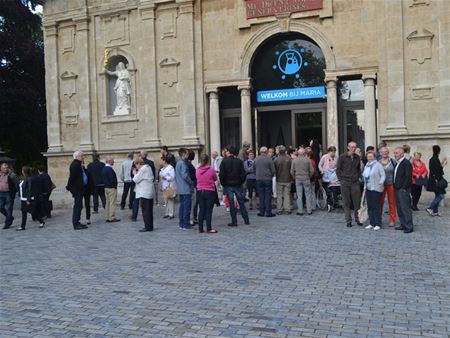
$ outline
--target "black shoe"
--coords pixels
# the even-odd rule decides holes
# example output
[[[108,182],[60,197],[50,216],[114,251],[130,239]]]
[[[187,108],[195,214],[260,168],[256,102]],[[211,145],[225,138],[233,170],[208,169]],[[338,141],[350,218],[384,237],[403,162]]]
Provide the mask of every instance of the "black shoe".
[[[170,216],[166,215],[162,218],[166,219],[169,218],[169,217]]]
[[[413,229],[406,229],[402,232],[407,233],[412,233],[413,231]]]
[[[296,215],[301,216],[305,215],[304,214],[303,212],[297,212]]]
[[[407,229],[403,226],[398,226],[394,228],[396,229],[394,230],[403,230],[403,231]]]
[[[348,222],[347,225],[347,227],[352,227],[352,223],[350,222]]]
[[[203,229],[199,229],[199,233],[204,233],[204,230]]]
[[[233,227],[237,227],[237,224],[231,223],[229,223],[228,226]]]
[[[274,217],[277,215],[273,214],[270,214],[266,215],[266,217]]]
[[[312,215],[312,212],[309,212],[306,214],[311,215]]]
[[[143,228],[144,229],[140,229],[139,232],[148,232],[153,231],[153,229],[149,229]]]
[[[363,223],[359,221],[356,221],[356,224],[359,226],[363,226]]]
[[[170,219],[170,220],[175,218],[173,217],[175,216],[169,216],[168,219]]]
[[[2,228],[5,229],[9,229],[10,227],[10,225],[6,225]]]
[[[120,210],[124,210],[125,209],[122,205],[120,208]]]
[[[74,226],[74,230],[83,230],[88,228],[87,226],[83,225],[79,224],[81,225]]]
[[[258,213],[257,216],[262,217],[264,217],[264,215],[260,213]]]
[[[22,227],[19,227],[14,230],[19,231],[23,231],[26,229]]]
[[[245,222],[244,220],[244,224],[249,225],[250,225],[250,221],[248,220],[246,220]]]
[[[419,211],[418,207],[417,206],[413,206],[412,209],[414,211]]]
[[[98,210],[94,210],[93,213],[94,214],[98,214]]]

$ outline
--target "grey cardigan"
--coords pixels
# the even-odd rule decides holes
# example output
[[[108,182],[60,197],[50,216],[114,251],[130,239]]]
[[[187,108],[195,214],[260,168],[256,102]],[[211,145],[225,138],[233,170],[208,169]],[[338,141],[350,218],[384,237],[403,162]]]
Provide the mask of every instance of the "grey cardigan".
[[[386,178],[385,171],[382,165],[377,161],[372,165],[370,172],[369,177],[365,177],[366,169],[371,166],[367,163],[364,169],[363,173],[364,183],[366,190],[382,192],[384,191],[384,182]]]

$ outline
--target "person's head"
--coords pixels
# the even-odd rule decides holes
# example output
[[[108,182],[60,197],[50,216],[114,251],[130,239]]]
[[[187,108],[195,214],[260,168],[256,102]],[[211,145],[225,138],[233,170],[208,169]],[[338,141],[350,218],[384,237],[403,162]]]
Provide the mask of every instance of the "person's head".
[[[249,150],[248,153],[248,159],[253,160],[254,160],[255,156],[255,154],[253,150]]]
[[[335,146],[330,146],[329,148],[328,146],[327,153],[333,158],[334,158],[336,154],[337,149],[336,148]]]
[[[376,155],[374,151],[375,150],[370,150],[366,152],[366,157],[369,163],[370,162],[371,162],[375,160],[376,159]]]
[[[277,147],[278,151],[279,154],[281,155],[285,155],[286,153],[286,147],[282,145],[281,145]]]
[[[100,158],[100,156],[95,150],[92,154],[93,160],[99,160]]]
[[[8,163],[5,162],[1,164],[0,169],[1,173],[7,175],[9,172],[9,167]]]
[[[351,154],[355,154],[357,147],[357,146],[356,142],[352,141],[348,143],[347,148],[349,153]]]
[[[221,153],[222,157],[226,157],[227,155],[227,149],[225,146],[221,151]]]
[[[189,155],[189,150],[186,148],[180,148],[178,152],[180,159],[184,160],[188,160],[187,159]]]
[[[419,152],[414,152],[414,160],[419,161],[421,160],[422,154]]]
[[[131,152],[127,154],[127,158],[131,160],[133,160],[134,156],[134,154],[135,153]]]
[[[389,157],[389,150],[388,148],[384,146],[384,147],[379,148],[379,152],[382,158],[385,159]]]
[[[148,154],[149,153],[145,150],[141,150],[140,152],[140,156],[142,159],[146,159]]]
[[[397,161],[404,157],[404,148],[402,147],[396,147],[394,150],[394,156]]]
[[[195,158],[195,152],[193,150],[189,149],[188,160],[189,161],[193,161]]]
[[[32,168],[28,166],[24,166],[23,168],[22,166],[22,175],[26,178],[30,177],[31,175],[32,177]]]
[[[83,161],[84,157],[84,155],[83,151],[79,150],[78,150],[73,153],[73,158],[79,161]]]
[[[367,146],[366,149],[366,153],[370,151],[374,151],[376,149],[372,146]]]
[[[134,161],[136,162],[134,162],[137,169],[140,170],[145,164],[144,160],[141,158],[139,158]]]
[[[336,162],[330,162],[329,167],[329,168],[334,169],[336,168]]]
[[[39,164],[37,167],[38,172],[41,173],[46,172],[46,166],[42,164]]]
[[[301,146],[299,147],[297,152],[298,156],[304,156],[305,154],[305,148]]]
[[[163,146],[160,148],[160,152],[162,156],[166,156],[168,153],[168,148],[167,146]]]
[[[216,159],[218,156],[218,152],[216,151],[214,151],[211,153],[211,157],[212,159]]]
[[[380,142],[378,145],[378,149],[380,152],[381,148],[386,147],[387,147],[387,144],[384,142]]]
[[[225,147],[226,151],[226,156],[228,157],[233,156],[237,156],[237,151],[235,147],[230,145],[229,145]]]
[[[440,154],[441,150],[440,146],[438,145],[433,145],[432,147],[433,155],[438,156]]]
[[[308,158],[312,159],[313,157],[313,151],[311,147],[306,147],[305,150],[305,154]]]
[[[242,147],[244,149],[247,151],[250,147],[250,143],[245,141],[244,140]]]
[[[203,166],[208,165],[210,158],[208,154],[204,153],[200,156],[200,165]]]
[[[403,147],[404,153],[409,154],[411,150],[411,147],[408,145],[407,144],[403,145]]]
[[[264,146],[260,148],[260,154],[262,154],[267,155],[268,151],[268,148]]]
[[[273,157],[275,154],[275,149],[273,148],[269,148],[267,152],[267,156],[269,157]]]
[[[107,155],[105,161],[108,164],[112,166],[113,164],[114,166],[114,159],[112,155]]]

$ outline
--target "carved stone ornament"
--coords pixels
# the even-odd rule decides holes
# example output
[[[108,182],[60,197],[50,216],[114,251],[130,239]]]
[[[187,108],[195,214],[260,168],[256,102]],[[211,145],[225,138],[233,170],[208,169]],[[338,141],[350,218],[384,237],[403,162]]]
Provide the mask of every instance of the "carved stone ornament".
[[[432,92],[433,87],[429,86],[418,86],[411,88],[412,95],[412,99],[415,100],[423,100],[432,99],[433,97],[433,90]]]
[[[61,38],[61,44],[62,52],[63,54],[68,53],[74,52],[75,50],[75,37],[76,33],[75,26],[69,26],[65,27],[61,27],[59,30],[59,34]]]
[[[75,95],[77,91],[76,86],[76,80],[78,76],[78,75],[70,71],[65,71],[65,72],[61,74],[60,79],[61,77],[61,91],[63,95],[70,99],[74,95]]]
[[[180,63],[180,62],[173,58],[165,58],[159,64],[161,68],[162,77],[162,83],[168,86],[168,87],[172,87],[174,84],[178,82],[178,67]]]
[[[432,59],[432,40],[435,35],[426,29],[422,29],[422,31],[416,30],[411,33],[406,37],[409,42],[409,48],[410,60],[415,61],[419,64],[423,64],[427,59]]]
[[[126,45],[130,43],[129,32],[129,22],[128,13],[127,12],[108,16],[103,18],[103,31],[105,39],[105,45],[108,47],[118,46],[122,45]]]
[[[163,116],[166,117],[178,117],[179,115],[179,110],[178,106],[174,105],[168,105],[163,107]]]
[[[412,7],[422,5],[428,5],[430,4],[430,0],[409,0],[411,1],[409,7]]]

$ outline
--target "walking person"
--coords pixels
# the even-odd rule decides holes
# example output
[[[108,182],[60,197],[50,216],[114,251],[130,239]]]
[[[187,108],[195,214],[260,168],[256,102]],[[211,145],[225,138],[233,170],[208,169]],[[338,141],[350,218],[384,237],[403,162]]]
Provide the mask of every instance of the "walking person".
[[[146,232],[153,231],[154,226],[153,221],[153,209],[154,187],[154,179],[153,172],[150,165],[146,164],[142,158],[140,158],[135,161],[136,168],[133,169],[133,180],[135,184],[135,188],[136,198],[139,199],[143,218],[144,222],[144,227],[138,232]]]
[[[428,171],[425,163],[421,160],[422,154],[419,152],[415,152],[412,163],[413,169],[413,177],[411,193],[412,197],[412,211],[418,211],[418,205],[421,195],[423,186],[428,184]]]
[[[163,218],[167,218],[172,219],[174,218],[174,214],[175,194],[168,195],[168,190],[173,189],[170,191],[175,191],[175,171],[174,167],[169,163],[170,159],[164,156],[160,159],[162,159],[162,166],[159,173],[159,178],[161,191],[163,192],[165,208],[165,214]]]
[[[297,197],[297,215],[301,216],[304,215],[303,192],[305,193],[306,205],[306,210],[308,215],[312,215],[312,207],[311,184],[311,179],[314,174],[314,169],[310,160],[306,155],[305,147],[299,147],[297,154],[297,158],[292,161],[291,168],[291,174],[295,181]]]
[[[99,198],[100,198],[103,208],[105,208],[106,204],[105,188],[102,176],[102,172],[105,165],[106,164],[100,161],[100,157],[98,153],[94,151],[93,156],[93,161],[87,165],[87,169],[92,177],[93,183],[93,189],[92,193],[93,197],[93,213],[98,213],[99,202]]]
[[[12,224],[14,219],[13,214],[13,206],[14,200],[18,190],[18,184],[16,175],[10,170],[8,163],[5,162],[0,165],[0,211],[5,217],[5,221],[3,229],[9,229]]]
[[[133,181],[131,175],[131,170],[132,168],[134,155],[132,151],[127,155],[127,159],[123,161],[121,165],[120,178],[124,184],[123,189],[120,206],[121,210],[124,210],[126,203],[127,198],[129,193],[129,201],[128,206],[131,211],[132,207],[132,190],[134,187]]]
[[[273,217],[276,215],[272,213],[272,180],[275,174],[276,174],[274,162],[271,157],[268,156],[268,148],[264,146],[260,148],[260,155],[255,159],[254,164],[256,176],[256,185],[258,192],[260,202],[259,203],[259,212],[257,215],[261,217]]]
[[[116,206],[117,200],[117,189],[118,183],[116,174],[113,168],[114,163],[114,159],[110,154],[106,158],[106,164],[102,171],[102,177],[105,189],[106,201],[106,211],[105,209],[106,222],[110,223],[119,222],[120,220],[115,217]]]
[[[439,145],[433,145],[432,149],[433,155],[429,161],[429,185],[427,188],[427,190],[434,192],[435,196],[434,200],[432,201],[426,211],[432,216],[440,216],[439,211],[439,206],[440,202],[444,199],[446,191],[447,183],[444,177],[443,167],[447,165],[447,159],[439,160],[439,156],[441,150]]]
[[[412,164],[405,156],[403,147],[398,147],[394,149],[394,156],[397,162],[394,172],[394,180],[395,198],[400,225],[394,228],[397,230],[403,230],[405,234],[413,232],[413,218],[411,204],[411,195],[410,195],[412,183]]]
[[[244,163],[244,169],[246,173],[246,179],[245,183],[247,191],[248,191],[249,205],[249,209],[253,211],[253,201],[254,195],[256,198],[256,172],[254,164],[255,156],[253,150],[249,150],[248,154],[248,158]]]
[[[370,223],[366,227],[366,229],[381,230],[382,220],[380,201],[381,194],[384,190],[384,184],[386,177],[385,171],[383,167],[376,159],[376,155],[374,151],[367,151],[366,156],[367,161],[363,173],[364,185],[366,192],[368,214]]]
[[[358,212],[360,204],[361,194],[361,187],[360,183],[361,171],[361,160],[360,156],[356,154],[357,144],[353,141],[348,143],[347,148],[347,152],[341,155],[338,160],[337,167],[337,175],[341,185],[341,192],[343,200],[343,205],[347,227],[352,227],[351,205],[353,204],[355,222],[360,226],[364,225],[358,220]]]
[[[204,233],[204,221],[206,221],[206,229],[207,233],[217,233],[217,231],[212,229],[211,222],[214,205],[216,201],[216,189],[215,184],[217,177],[215,170],[209,165],[209,156],[206,154],[202,154],[200,158],[200,166],[196,169],[197,189],[197,200],[199,204],[199,213],[198,218],[199,232]]]
[[[179,154],[180,160],[177,162],[175,172],[175,180],[177,192],[180,198],[179,215],[179,226],[181,230],[186,230],[191,228],[190,221],[190,215],[192,203],[192,195],[194,187],[194,182],[191,177],[187,163],[189,155],[189,150],[185,148],[179,148]]]
[[[291,200],[291,187],[292,177],[290,172],[292,164],[292,160],[286,153],[286,147],[282,145],[278,147],[278,157],[274,162],[276,171],[277,193],[277,213],[280,214],[286,213],[291,214],[292,203]]]
[[[387,196],[389,208],[389,226],[393,227],[395,225],[396,217],[396,211],[395,196],[393,180],[394,178],[394,172],[396,164],[395,160],[389,156],[389,150],[386,146],[379,149],[380,158],[379,162],[383,167],[385,172],[385,176],[384,189],[380,197],[381,208],[381,212],[383,212],[384,208],[385,197]]]
[[[231,217],[232,222],[227,225],[235,228],[237,225],[237,212],[234,199],[235,195],[245,224],[250,224],[248,213],[245,205],[242,186],[245,181],[246,174],[244,168],[243,161],[237,158],[237,151],[235,147],[231,146],[226,146],[226,156],[223,160],[220,167],[220,174],[219,174],[221,183],[224,189],[224,193],[228,197]]]
[[[44,165],[39,165],[38,168],[39,179],[41,186],[41,198],[40,202],[42,215],[46,218],[51,218],[52,206],[50,202],[50,196],[53,189],[55,187],[51,179],[46,170]]]
[[[85,225],[80,223],[82,207],[82,203],[84,192],[87,187],[88,181],[88,175],[82,164],[84,157],[84,153],[80,150],[74,152],[73,157],[74,159],[70,165],[68,183],[67,181],[66,190],[71,192],[74,200],[74,203],[72,215],[72,222],[74,230],[82,230],[89,228]]]

